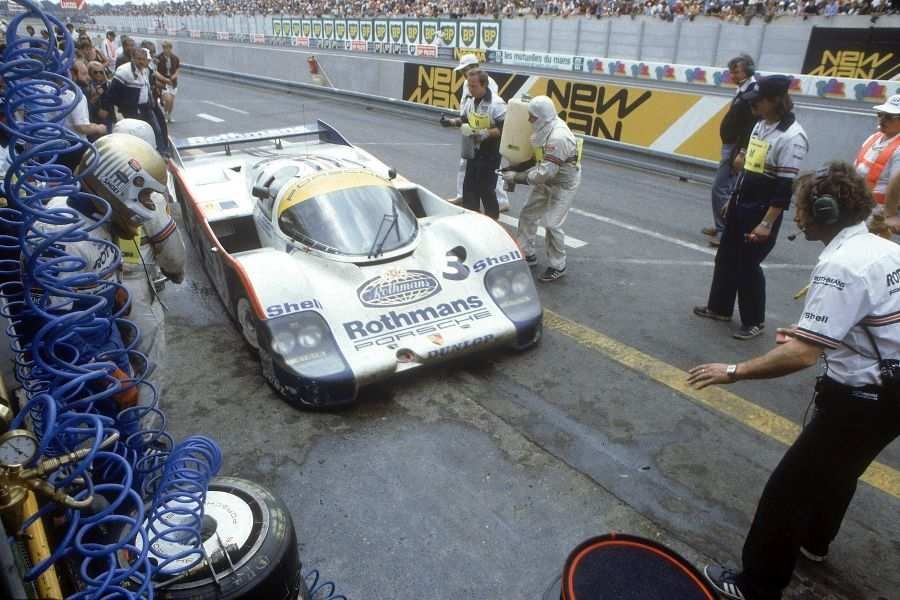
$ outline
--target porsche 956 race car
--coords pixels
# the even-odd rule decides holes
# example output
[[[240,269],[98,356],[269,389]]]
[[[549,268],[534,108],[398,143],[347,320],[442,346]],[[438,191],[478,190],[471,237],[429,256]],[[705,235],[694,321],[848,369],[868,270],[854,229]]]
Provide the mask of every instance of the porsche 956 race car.
[[[238,325],[245,341],[258,353],[265,378],[288,402],[316,407],[351,403],[362,387],[417,367],[500,346],[524,349],[537,343],[542,333],[542,309],[531,274],[514,240],[499,224],[486,217],[458,207],[400,176],[367,152],[351,144],[333,128],[320,121],[314,125],[237,134],[175,140],[170,166],[186,229],[221,300]]]

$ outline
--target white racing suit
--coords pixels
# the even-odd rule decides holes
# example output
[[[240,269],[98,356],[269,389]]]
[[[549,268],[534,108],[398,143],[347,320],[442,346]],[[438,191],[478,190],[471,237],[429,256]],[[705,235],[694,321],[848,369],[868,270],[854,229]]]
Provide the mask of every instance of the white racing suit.
[[[162,289],[164,279],[161,274],[178,282],[184,277],[185,248],[163,195],[154,192],[151,196],[155,205],[154,216],[142,225],[140,236],[140,254],[135,253],[135,240],[121,240],[112,235],[109,223],[95,229],[90,234],[92,238],[115,243],[122,253],[122,263],[118,277],[130,294],[131,308],[125,318],[139,327],[141,334],[136,350],[148,358],[145,381],[153,385],[161,397],[165,366],[165,325],[164,308],[150,282],[156,280],[158,289]],[[101,271],[111,268],[114,257],[108,247],[87,240],[65,243],[65,252],[84,259],[90,270]],[[154,401],[149,386],[141,385],[138,389],[138,404],[148,406]],[[73,208],[65,197],[56,197],[46,204],[47,208]],[[102,214],[87,214],[81,209],[79,213],[85,225],[95,225]],[[132,328],[122,327],[122,338],[127,347],[133,340]],[[132,363],[133,373],[137,376],[145,371],[145,365]],[[50,232],[57,226],[41,224],[40,229]]]
[[[142,225],[141,231],[134,240],[116,240],[122,254],[122,282],[129,292],[131,299],[131,309],[127,318],[138,326],[141,332],[141,339],[136,349],[148,359],[146,380],[156,388],[158,396],[162,396],[165,379],[166,338],[165,333],[165,308],[159,296],[169,278],[178,284],[184,277],[185,247],[165,199],[162,195],[153,192],[152,197],[156,206],[153,218]],[[144,406],[152,401],[150,388],[141,385],[139,402]],[[130,332],[122,332],[126,344],[131,342]],[[136,372],[141,372],[143,365],[135,365]],[[140,252],[135,252],[138,241]]]
[[[535,132],[532,138],[537,164],[525,172],[516,175],[516,180],[530,184],[532,188],[528,199],[520,214],[517,233],[517,240],[525,256],[533,256],[535,252],[535,240],[539,223],[543,216],[543,224],[546,230],[545,244],[549,267],[559,270],[566,269],[565,235],[562,228],[580,183],[581,171],[578,141],[565,122],[558,118],[552,102],[547,99],[548,107],[542,104],[531,109],[537,120],[533,125]],[[533,103],[540,99],[534,98]]]

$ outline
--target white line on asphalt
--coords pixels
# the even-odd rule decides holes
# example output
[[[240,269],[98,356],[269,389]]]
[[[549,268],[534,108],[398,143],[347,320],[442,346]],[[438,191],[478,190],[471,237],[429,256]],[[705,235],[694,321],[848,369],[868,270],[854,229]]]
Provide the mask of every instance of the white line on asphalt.
[[[196,116],[203,119],[216,123],[220,123],[226,120],[204,113],[197,113]]]
[[[576,208],[571,208],[570,212],[618,227],[634,232],[639,233],[664,241],[700,252],[708,255],[715,256],[716,250],[693,243],[684,241],[658,232],[635,226],[613,219]]]
[[[586,242],[568,235],[565,235],[565,245],[571,248],[580,248],[588,245]],[[514,227],[518,227],[518,219],[502,213],[499,218],[501,222]],[[545,234],[545,228],[539,226],[537,232],[538,236],[543,237]]]
[[[248,115],[251,114],[247,111],[231,107],[225,105],[210,101],[206,100],[201,100],[201,102],[227,110],[235,112],[241,114]]]
[[[714,266],[714,261],[704,261],[700,260],[696,261],[686,260],[658,259],[616,258],[606,258],[603,257],[590,260],[595,261],[617,264],[629,264],[655,266],[687,266],[710,267]],[[771,264],[763,264],[761,268],[772,270],[790,270],[811,271],[814,266],[808,265],[785,263],[773,263]]]

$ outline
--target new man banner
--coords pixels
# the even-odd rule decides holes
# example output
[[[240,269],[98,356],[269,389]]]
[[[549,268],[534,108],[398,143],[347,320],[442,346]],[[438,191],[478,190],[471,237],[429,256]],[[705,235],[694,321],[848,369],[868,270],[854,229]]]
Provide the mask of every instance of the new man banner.
[[[848,28],[814,27],[811,33],[803,66],[803,74],[827,77],[885,80],[900,79],[900,28],[868,28],[854,29]]]

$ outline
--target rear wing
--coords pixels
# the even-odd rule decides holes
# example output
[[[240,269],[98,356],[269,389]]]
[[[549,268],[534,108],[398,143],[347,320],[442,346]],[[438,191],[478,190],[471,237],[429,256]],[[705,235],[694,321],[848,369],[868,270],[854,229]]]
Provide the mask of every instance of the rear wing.
[[[227,133],[208,136],[196,136],[171,140],[177,153],[187,150],[215,148],[220,147],[224,148],[226,155],[230,155],[232,145],[256,143],[269,140],[275,140],[277,149],[282,149],[281,140],[293,138],[317,136],[319,142],[350,146],[350,142],[344,138],[335,128],[318,119],[314,125],[305,125],[239,133]]]

